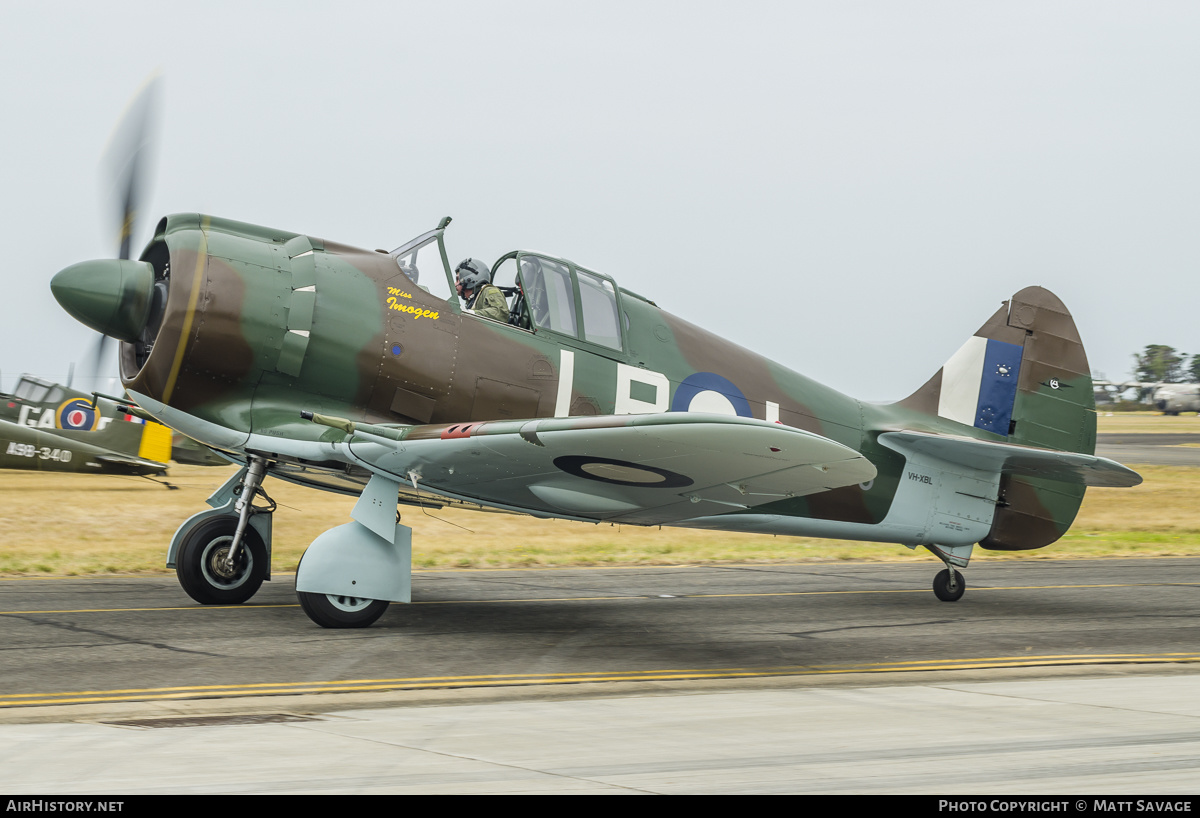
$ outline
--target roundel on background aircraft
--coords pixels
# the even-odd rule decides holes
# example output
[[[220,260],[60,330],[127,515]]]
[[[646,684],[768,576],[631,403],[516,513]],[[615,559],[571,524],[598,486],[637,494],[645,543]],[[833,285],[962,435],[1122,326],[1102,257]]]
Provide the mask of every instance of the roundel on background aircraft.
[[[699,372],[691,375],[682,382],[676,391],[670,411],[700,412],[752,418],[753,414],[747,400],[735,384],[722,376],[709,372]]]
[[[93,431],[98,423],[98,413],[88,400],[80,398],[74,398],[63,403],[58,409],[56,415],[56,425],[59,429]]]

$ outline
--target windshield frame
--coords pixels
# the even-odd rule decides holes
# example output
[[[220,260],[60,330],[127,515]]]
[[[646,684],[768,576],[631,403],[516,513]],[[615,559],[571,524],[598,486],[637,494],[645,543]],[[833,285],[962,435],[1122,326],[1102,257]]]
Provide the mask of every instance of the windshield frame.
[[[461,314],[462,309],[459,299],[455,296],[456,290],[454,278],[450,268],[444,242],[444,232],[449,219],[444,219],[441,225],[418,236],[399,246],[388,254],[397,265],[397,270],[404,272],[398,263],[402,257],[420,249],[432,241],[436,240],[449,297],[444,299],[435,293],[429,292],[433,296],[445,301],[453,312]],[[421,282],[416,282],[419,287]]]

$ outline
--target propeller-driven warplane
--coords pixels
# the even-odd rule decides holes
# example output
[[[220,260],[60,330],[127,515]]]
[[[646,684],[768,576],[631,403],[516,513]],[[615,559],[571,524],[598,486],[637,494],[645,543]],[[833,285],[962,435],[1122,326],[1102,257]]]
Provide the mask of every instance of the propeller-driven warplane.
[[[143,413],[245,464],[174,534],[167,555],[187,593],[201,603],[236,603],[250,599],[270,573],[273,504],[262,487],[269,477],[360,496],[348,523],[328,530],[308,546],[295,581],[303,609],[322,627],[362,627],[374,621],[390,603],[410,601],[411,533],[396,508],[450,505],[580,521],[672,526],[887,542],[926,547],[946,564],[933,583],[938,599],[958,600],[972,549],[1025,550],[1051,545],[1069,529],[1087,486],[1133,486],[1142,480],[1133,470],[1094,454],[1096,418],[1090,369],[1074,322],[1059,298],[1039,286],[1022,289],[1005,302],[922,387],[895,404],[871,404],[851,398],[670,314],[605,274],[560,257],[518,250],[497,260],[494,280],[509,297],[508,323],[472,314],[456,296],[444,238],[449,219],[391,252],[364,250],[306,235],[196,214],[163,217],[140,258],[87,261],[62,270],[51,284],[59,304],[84,324],[120,342],[121,381]]]
[[[390,252],[364,250],[316,237],[198,214],[165,216],[136,261],[130,252],[153,83],[132,110],[118,156],[122,243],[119,258],[76,263],[53,277],[53,295],[72,316],[119,344],[120,377],[140,416],[152,418],[244,465],[174,534],[166,555],[187,594],[202,604],[248,601],[270,575],[273,503],[263,488],[267,477],[359,496],[349,522],[324,532],[308,548],[297,571],[296,590],[305,613],[324,627],[364,627],[411,594],[411,533],[396,508],[456,506],[581,521],[673,526],[886,542],[926,547],[947,565],[932,582],[938,599],[958,600],[973,547],[1020,551],[1053,544],[1072,524],[1087,486],[1133,486],[1142,478],[1122,465],[1094,455],[1096,418],[1090,370],[1074,322],[1059,298],[1039,287],[1026,288],[1004,303],[928,382],[897,404],[878,405],[853,399],[674,316],[606,275],[561,257],[522,251],[507,253],[485,272],[473,261],[472,280],[490,273],[500,293],[490,292],[487,317],[459,298],[444,241],[449,219]]]

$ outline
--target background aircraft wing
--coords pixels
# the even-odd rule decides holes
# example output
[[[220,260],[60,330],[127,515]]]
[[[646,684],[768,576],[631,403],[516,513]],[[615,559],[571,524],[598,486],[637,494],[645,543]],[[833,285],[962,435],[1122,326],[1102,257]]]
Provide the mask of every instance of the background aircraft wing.
[[[653,525],[745,509],[786,497],[801,496],[870,480],[877,474],[874,465],[855,450],[819,435],[756,419],[687,413],[559,418],[388,429],[358,425],[347,446],[354,458],[364,465],[392,473],[426,491],[495,508],[544,516]]]
[[[0,468],[13,468],[27,470],[98,472],[138,475],[162,473],[168,464],[120,452],[99,442],[112,440],[100,432],[85,432],[77,430],[50,430],[35,428],[0,419]]]
[[[116,453],[96,454],[95,459],[109,468],[113,472],[136,474],[154,474],[167,471],[168,464],[137,457]]]

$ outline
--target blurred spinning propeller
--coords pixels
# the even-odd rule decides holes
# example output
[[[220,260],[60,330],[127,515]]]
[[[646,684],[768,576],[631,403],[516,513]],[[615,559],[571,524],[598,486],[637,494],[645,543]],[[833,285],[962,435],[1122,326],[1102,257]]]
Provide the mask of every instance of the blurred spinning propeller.
[[[139,223],[140,210],[150,186],[161,80],[156,74],[150,78],[135,96],[117,126],[103,159],[104,175],[112,180],[113,200],[116,204],[114,226],[118,244],[117,261],[95,261],[73,266],[73,275],[56,277],[51,286],[61,303],[64,296],[85,305],[89,314],[106,316],[99,326],[89,320],[85,322],[102,332],[85,369],[85,376],[95,385],[102,375],[105,357],[109,353],[108,336],[122,338],[121,328],[139,326],[144,323],[143,308],[149,308],[148,300],[136,297],[153,283],[152,272],[149,282],[144,281],[147,266],[131,261],[132,245]]]

